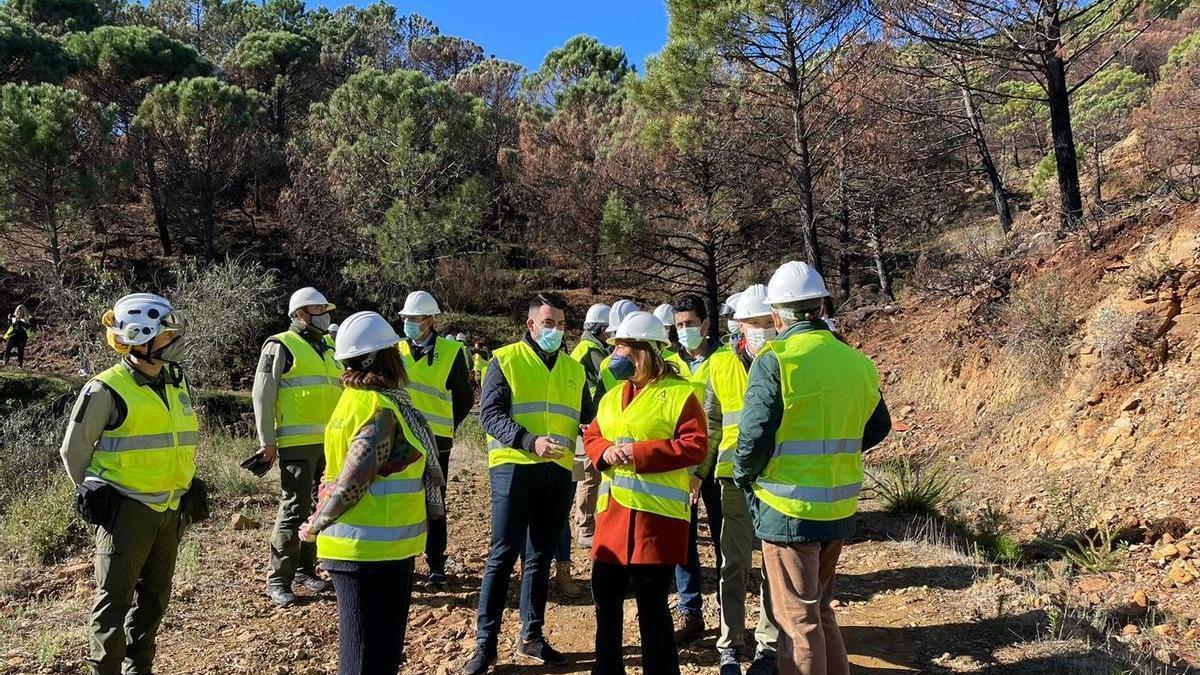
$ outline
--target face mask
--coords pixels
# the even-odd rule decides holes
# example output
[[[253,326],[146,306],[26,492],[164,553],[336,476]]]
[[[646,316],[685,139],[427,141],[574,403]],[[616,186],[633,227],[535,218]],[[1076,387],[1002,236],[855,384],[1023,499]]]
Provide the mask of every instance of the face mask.
[[[632,360],[623,356],[614,356],[610,359],[609,366],[610,371],[616,379],[621,380],[627,379],[633,375],[635,371],[635,366]]]
[[[561,330],[543,327],[537,339],[537,343],[545,352],[550,353],[556,352],[561,345],[563,334]]]
[[[311,315],[307,322],[309,326],[323,333],[328,331],[331,321],[329,313],[318,315]]]
[[[406,337],[410,340],[415,341],[419,339],[423,332],[420,323],[408,320],[404,320],[403,331]]]
[[[728,332],[732,335],[738,334],[739,330],[739,322],[732,320],[727,320],[727,328]]]
[[[702,337],[699,327],[686,327],[678,330],[678,335],[680,344],[689,351],[696,349],[701,343]]]
[[[178,336],[166,345],[149,354],[148,362],[152,362],[156,360],[168,363],[178,363],[184,355],[185,347],[182,336]]]
[[[751,354],[757,354],[766,343],[776,337],[776,331],[774,327],[762,329],[760,328],[749,328],[746,334],[747,346]]]

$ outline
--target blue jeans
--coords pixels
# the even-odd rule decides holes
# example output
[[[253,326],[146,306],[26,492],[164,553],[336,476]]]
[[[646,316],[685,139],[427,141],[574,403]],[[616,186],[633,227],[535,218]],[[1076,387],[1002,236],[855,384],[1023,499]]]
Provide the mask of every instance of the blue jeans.
[[[477,618],[477,642],[481,648],[492,649],[496,646],[510,578],[516,561],[528,543],[531,549],[525,559],[520,600],[523,642],[542,637],[549,582],[549,564],[561,540],[573,494],[571,472],[556,464],[547,462],[529,465],[504,464],[489,470],[492,513],[492,538],[488,561],[483,576]]]
[[[558,545],[554,553],[554,562],[570,562],[570,551],[572,538],[569,523],[565,523],[563,529]],[[532,537],[527,537],[526,547],[521,556],[522,560],[527,560],[533,556]]]
[[[676,588],[679,595],[678,612],[699,615],[702,609],[701,568],[698,549],[698,505],[692,508],[690,524],[688,548],[688,564],[675,566]],[[721,512],[720,487],[711,474],[701,484],[700,493],[708,518],[712,543],[716,554],[716,566],[719,573],[722,563],[722,555],[719,545],[722,520]]]

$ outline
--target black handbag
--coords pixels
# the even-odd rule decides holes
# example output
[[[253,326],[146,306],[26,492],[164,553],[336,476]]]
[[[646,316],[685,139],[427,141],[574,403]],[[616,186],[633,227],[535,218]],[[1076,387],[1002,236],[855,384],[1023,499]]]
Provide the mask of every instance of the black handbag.
[[[122,498],[119,492],[110,484],[100,481],[85,481],[76,486],[75,509],[79,516],[88,524],[99,526],[107,526],[112,523]]]

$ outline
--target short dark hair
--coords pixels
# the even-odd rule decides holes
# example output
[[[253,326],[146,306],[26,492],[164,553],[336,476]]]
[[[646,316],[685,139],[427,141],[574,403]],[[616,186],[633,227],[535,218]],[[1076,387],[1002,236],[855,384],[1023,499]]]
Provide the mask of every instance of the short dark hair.
[[[565,312],[568,308],[567,302],[561,295],[550,292],[543,292],[535,295],[532,299],[529,306],[530,311],[536,310],[547,305]]]
[[[409,380],[398,349],[391,347],[373,353],[374,358],[370,365],[364,367],[363,363],[372,353],[344,360],[346,369],[341,378],[344,386],[348,388],[365,389],[397,389],[408,384]]]
[[[691,312],[697,315],[700,320],[704,321],[708,319],[708,310],[706,301],[698,295],[694,294],[686,294],[676,299],[673,306],[675,312]]]

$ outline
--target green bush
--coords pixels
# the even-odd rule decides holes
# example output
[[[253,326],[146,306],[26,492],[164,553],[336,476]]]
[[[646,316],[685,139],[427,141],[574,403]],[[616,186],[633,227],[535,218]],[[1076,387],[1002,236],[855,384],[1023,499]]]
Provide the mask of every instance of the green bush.
[[[1023,282],[1010,293],[1007,306],[1002,309],[1003,324],[1006,328],[1010,354],[1018,358],[1032,377],[1048,379],[1056,378],[1062,373],[1063,359],[1076,334],[1075,305],[1069,295],[1070,281],[1060,273],[1048,273]]]
[[[959,493],[954,478],[943,465],[935,464],[924,466],[911,462],[907,457],[886,462],[866,470],[867,475],[871,478],[874,497],[880,501],[886,511],[897,514],[932,515],[941,512]]]
[[[11,504],[27,498],[30,483],[41,480],[50,473],[62,473],[59,463],[59,445],[62,438],[65,416],[56,398],[48,402],[38,403],[18,408],[0,418],[0,456],[4,457],[0,464],[0,514]],[[67,394],[65,398],[72,399],[74,394]]]
[[[74,486],[64,472],[55,472],[40,480],[25,480],[24,485],[24,498],[13,501],[0,518],[0,550],[19,560],[48,564],[61,560],[76,551],[87,541],[86,525],[74,512]]]
[[[194,393],[198,412],[207,427],[220,427],[224,429],[232,429],[251,433],[252,429],[244,429],[243,421],[243,415],[253,414],[253,404],[249,395],[230,391],[202,390],[196,389]]]
[[[1011,536],[1011,520],[1006,513],[989,502],[981,510],[974,525],[972,534],[978,545],[979,553],[993,563],[1010,564],[1020,560],[1022,553],[1020,546]]]

